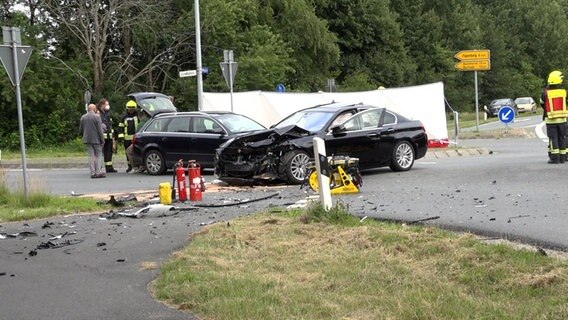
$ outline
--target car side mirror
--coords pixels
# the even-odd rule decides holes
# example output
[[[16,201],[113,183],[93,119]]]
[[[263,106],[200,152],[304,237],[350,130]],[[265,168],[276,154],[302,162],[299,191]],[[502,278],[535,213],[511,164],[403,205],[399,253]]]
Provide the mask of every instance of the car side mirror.
[[[337,125],[332,127],[331,126],[331,131],[334,136],[337,135],[339,135],[345,133],[347,131],[344,125]]]
[[[224,135],[225,133],[225,132],[222,128],[218,127],[216,127],[212,129],[213,133],[218,134]]]

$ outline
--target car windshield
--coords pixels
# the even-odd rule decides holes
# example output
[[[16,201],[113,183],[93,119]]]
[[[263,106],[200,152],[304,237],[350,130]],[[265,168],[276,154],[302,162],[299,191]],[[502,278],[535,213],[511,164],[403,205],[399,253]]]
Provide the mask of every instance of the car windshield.
[[[497,99],[499,100],[495,100],[490,104],[495,105],[499,105],[508,104],[510,103],[509,99]]]
[[[265,127],[253,120],[247,117],[241,115],[233,114],[223,114],[215,117],[220,122],[232,133],[239,133],[266,129]]]
[[[516,103],[521,104],[527,104],[531,103],[530,98],[518,98],[517,100],[516,98]]]
[[[141,105],[139,106],[148,111],[152,114],[159,112],[168,111],[175,111],[176,109],[170,99],[166,97],[156,96],[151,96],[143,99],[139,101]]]
[[[315,111],[305,110],[293,114],[279,123],[274,127],[281,128],[292,125],[295,125],[311,132],[316,132],[322,129],[325,125],[331,119],[334,114],[333,112]]]

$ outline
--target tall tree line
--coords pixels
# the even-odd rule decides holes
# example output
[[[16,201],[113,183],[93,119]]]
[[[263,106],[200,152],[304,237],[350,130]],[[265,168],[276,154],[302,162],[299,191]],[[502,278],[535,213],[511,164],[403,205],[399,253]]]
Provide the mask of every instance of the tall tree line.
[[[283,83],[289,92],[310,92],[326,90],[327,79],[335,78],[338,91],[358,91],[386,87],[402,87],[440,81],[444,82],[446,99],[453,109],[460,111],[474,111],[475,99],[473,72],[456,71],[454,55],[460,50],[487,49],[491,50],[491,71],[478,72],[480,104],[502,97],[538,96],[547,74],[553,70],[568,71],[568,39],[567,0],[389,0],[200,0],[202,60],[209,73],[204,76],[203,88],[208,92],[228,91],[219,67],[225,49],[233,50],[239,65],[234,91],[262,90],[272,91],[278,83]],[[84,111],[83,94],[86,89],[92,92],[93,102],[103,97],[109,98],[115,118],[123,112],[126,94],[136,91],[156,91],[175,96],[178,110],[197,110],[196,78],[178,78],[178,71],[196,69],[194,12],[193,1],[183,0],[3,0],[0,9],[1,25],[20,27],[23,44],[33,46],[33,53],[25,71],[21,85],[26,142],[29,147],[57,144],[77,138],[77,120]],[[0,148],[17,149],[19,144],[15,91],[7,75],[0,71]]]

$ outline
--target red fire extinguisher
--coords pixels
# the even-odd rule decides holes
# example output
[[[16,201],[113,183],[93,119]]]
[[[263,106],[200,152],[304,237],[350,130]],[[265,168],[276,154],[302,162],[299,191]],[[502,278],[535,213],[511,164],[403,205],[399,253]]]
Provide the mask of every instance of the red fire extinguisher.
[[[190,160],[188,163],[188,171],[189,185],[190,193],[189,198],[190,196],[190,201],[202,201],[202,178],[200,172],[200,165],[194,160]]]
[[[185,176],[185,170],[183,166],[183,160],[179,160],[176,165],[175,174],[176,172],[177,185],[179,197],[177,198],[181,201],[186,201],[187,199],[186,183]]]

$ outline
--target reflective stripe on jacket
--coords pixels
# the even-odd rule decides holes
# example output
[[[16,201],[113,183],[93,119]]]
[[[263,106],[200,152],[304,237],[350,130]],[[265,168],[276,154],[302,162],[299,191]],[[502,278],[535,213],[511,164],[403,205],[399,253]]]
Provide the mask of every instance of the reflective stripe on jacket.
[[[122,120],[119,124],[119,131],[118,138],[121,138],[125,140],[132,140],[133,136],[136,132],[136,129],[138,125],[139,120],[136,114],[130,116],[127,112],[127,114],[125,114]]]
[[[544,102],[545,104],[546,117],[550,120],[560,118],[564,118],[568,117],[568,111],[566,107],[566,99],[567,95],[566,90],[562,89],[546,89],[545,94],[546,98]]]

